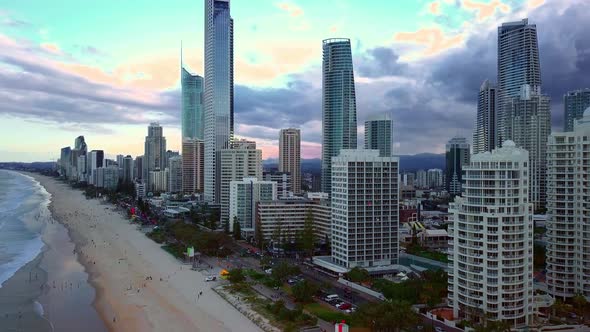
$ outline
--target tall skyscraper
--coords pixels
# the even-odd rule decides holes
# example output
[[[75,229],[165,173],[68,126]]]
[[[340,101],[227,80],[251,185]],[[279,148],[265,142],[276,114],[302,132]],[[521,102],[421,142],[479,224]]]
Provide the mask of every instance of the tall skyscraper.
[[[475,128],[473,134],[473,154],[477,154],[483,152],[492,151],[495,147],[501,145],[496,141],[497,119],[497,106],[498,90],[495,84],[494,84],[486,80],[481,85],[478,98],[478,104]]]
[[[544,208],[546,200],[546,161],[547,141],[551,131],[550,97],[540,94],[528,85],[521,86],[521,94],[512,100],[512,104],[506,104],[512,107],[505,112],[510,120],[506,122],[505,130],[508,138],[515,142],[517,146],[525,149],[529,152],[530,162],[530,189],[529,193],[531,202],[536,210]]]
[[[581,90],[570,91],[565,94],[563,98],[564,104],[564,131],[574,131],[574,120],[581,119],[583,115],[586,108],[590,107],[590,88],[580,89]]]
[[[234,129],[233,42],[233,20],[230,14],[230,0],[205,0],[205,37],[204,57],[205,63],[204,106],[205,127],[204,140],[205,150],[204,158],[205,162],[204,189],[204,197],[206,201],[219,203],[220,179],[220,150],[229,148]]]
[[[290,173],[291,182],[292,182],[292,192],[296,194],[301,194],[301,157],[300,146],[301,138],[299,129],[290,128],[288,129],[281,129],[279,136],[279,172],[286,172]]]
[[[398,228],[399,199],[398,195],[399,185],[398,171],[399,167],[399,159],[395,157],[381,157],[378,150],[345,150],[341,151],[340,155],[332,158],[332,190],[331,195],[332,217],[332,263],[341,268],[345,271],[357,266],[371,271],[376,268],[398,264],[399,243]]]
[[[71,161],[71,151],[72,151],[71,147],[67,146],[67,147],[62,148],[60,152],[60,158],[59,162],[60,166],[60,170],[59,171],[61,176],[67,178],[71,168],[70,159]]]
[[[125,157],[124,155],[120,154],[119,153],[116,157],[117,166],[120,168],[123,168],[123,160]]]
[[[443,173],[442,169],[441,169],[435,168],[437,169],[429,169],[426,173],[426,186],[429,188],[439,188],[443,186]]]
[[[331,182],[332,178],[331,169],[332,165],[331,161],[332,157],[338,156],[341,149],[357,149],[357,127],[356,104],[354,75],[350,39],[327,39],[323,41],[323,59],[322,68],[323,72],[322,121],[322,159],[321,170],[322,192],[331,193]]]
[[[75,149],[80,151],[80,155],[86,155],[87,153],[87,144],[86,144],[84,136],[78,136],[75,140]]]
[[[182,59],[182,48],[181,51],[181,71],[182,115],[182,138],[197,139],[204,140],[204,120],[205,122],[203,107],[203,79],[201,76],[191,74],[184,66]]]
[[[188,194],[201,193],[203,192],[204,160],[204,145],[202,140],[185,138],[182,145],[182,179],[183,193]]]
[[[93,150],[87,153],[87,169],[88,183],[92,185],[97,185],[96,170],[99,168],[107,166],[105,162],[104,155],[104,150]]]
[[[263,175],[262,164],[262,151],[256,148],[256,143],[251,141],[243,140],[233,141],[230,149],[224,149],[220,151],[221,161],[221,186],[220,190],[221,220],[222,224],[226,222],[230,222],[229,217],[230,189],[230,181],[239,181],[246,177],[252,177],[261,180]]]
[[[182,174],[183,176],[182,160],[182,156],[172,156],[168,161],[168,192],[173,193],[181,193],[183,186],[183,181]]]
[[[574,131],[551,134],[548,142],[547,203],[547,238],[546,254],[547,284],[549,293],[558,298],[571,298],[579,293],[590,300],[590,252],[588,248],[590,244],[590,215],[588,211],[588,199],[590,184],[590,165],[589,161],[590,153],[590,106],[584,113],[582,119],[574,120]]]
[[[135,159],[134,175],[135,179],[140,180],[142,180],[143,176],[143,156],[137,156]]]
[[[145,139],[145,147],[143,159],[142,161],[143,173],[142,179],[146,185],[146,190],[151,190],[150,177],[149,175],[151,171],[165,171],[167,161],[166,146],[166,139],[163,135],[163,128],[157,123],[151,123],[148,127],[148,134]]]
[[[133,158],[129,155],[123,158],[121,169],[122,168],[123,170],[123,181],[126,182],[133,182],[134,176],[134,162]]]
[[[462,193],[462,172],[463,166],[468,165],[470,160],[470,147],[465,138],[461,137],[455,137],[446,144],[446,170],[445,182],[446,190],[452,195],[456,195]]]
[[[390,115],[387,113],[376,115],[371,117],[365,122],[364,145],[364,149],[375,149],[380,151],[380,156],[392,156],[392,123]]]
[[[501,142],[510,138],[505,134],[505,123],[510,120],[507,113],[510,109],[510,104],[513,98],[519,97],[520,89],[523,84],[528,84],[535,92],[540,93],[541,81],[541,76],[536,25],[528,23],[528,19],[524,19],[520,21],[504,23],[498,28],[498,55],[497,59],[498,81],[498,124],[496,142]]]
[[[457,196],[449,209],[452,219],[448,232],[452,243],[452,252],[449,256],[448,296],[449,304],[453,309],[455,317],[475,322],[481,322],[487,319],[504,321],[515,327],[522,327],[531,324],[533,312],[533,233],[532,208],[528,196],[528,152],[515,146],[515,142],[505,141],[500,148],[473,156],[469,165],[464,167],[466,184],[463,196]]]

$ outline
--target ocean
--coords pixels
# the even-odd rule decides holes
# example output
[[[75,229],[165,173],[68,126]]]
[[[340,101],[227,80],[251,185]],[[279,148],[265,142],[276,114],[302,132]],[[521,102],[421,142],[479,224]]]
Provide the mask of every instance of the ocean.
[[[40,254],[44,246],[41,236],[45,223],[51,216],[48,206],[50,201],[50,194],[34,179],[16,172],[0,170],[0,287],[7,280],[14,275],[17,270],[31,261]]]

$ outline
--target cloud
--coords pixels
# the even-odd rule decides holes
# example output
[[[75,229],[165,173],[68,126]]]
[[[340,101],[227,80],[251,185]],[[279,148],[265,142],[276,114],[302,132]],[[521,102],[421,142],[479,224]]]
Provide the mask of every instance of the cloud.
[[[383,47],[379,47],[369,50],[363,55],[359,66],[357,66],[358,73],[363,76],[370,77],[396,76],[402,74],[407,67],[407,65],[399,62],[399,55],[394,52],[391,48]]]
[[[277,4],[278,8],[288,13],[290,16],[295,17],[299,17],[304,15],[304,11],[298,6],[292,3],[285,2],[281,2]]]
[[[528,0],[527,4],[529,8],[535,8],[540,6],[544,4],[545,2],[545,0]]]
[[[428,10],[431,14],[436,15],[440,15],[441,13],[440,5],[441,5],[439,1],[434,1],[428,5]]]
[[[54,43],[42,43],[41,42],[40,47],[48,52],[53,54],[60,55],[62,54],[62,52],[58,45]]]
[[[462,0],[462,4],[463,8],[477,12],[477,18],[479,22],[484,21],[489,18],[494,16],[497,10],[499,10],[504,13],[508,13],[511,9],[509,5],[503,3],[499,0],[494,0],[489,3],[482,3],[471,0]]]
[[[462,45],[464,41],[464,36],[460,34],[452,36],[447,36],[438,26],[433,28],[422,28],[414,32],[400,32],[395,34],[393,40],[396,42],[414,44],[420,45],[422,49],[418,54],[422,56],[433,56],[452,48]]]

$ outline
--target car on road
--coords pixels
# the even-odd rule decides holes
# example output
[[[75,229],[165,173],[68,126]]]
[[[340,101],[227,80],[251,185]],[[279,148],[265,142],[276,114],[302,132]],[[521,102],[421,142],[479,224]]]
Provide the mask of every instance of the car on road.
[[[352,306],[352,304],[345,302],[337,306],[337,308],[344,311],[345,310],[350,309]]]
[[[205,279],[206,282],[215,281],[216,281],[216,276],[207,276]]]
[[[270,269],[265,270],[265,273],[269,275],[272,274],[272,268],[268,268]]]
[[[444,332],[444,330],[440,327],[436,326],[438,327],[435,327],[435,332]]]

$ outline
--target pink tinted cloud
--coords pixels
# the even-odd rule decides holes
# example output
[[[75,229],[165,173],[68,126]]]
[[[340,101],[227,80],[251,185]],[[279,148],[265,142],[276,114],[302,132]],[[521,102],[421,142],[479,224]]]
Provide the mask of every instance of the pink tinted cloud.
[[[41,48],[50,53],[57,55],[61,55],[62,53],[62,51],[58,45],[54,43],[41,43],[40,46]]]
[[[294,4],[286,2],[282,2],[277,4],[277,7],[282,10],[288,13],[289,13],[290,16],[295,17],[303,16],[304,12],[300,7]]]
[[[463,0],[462,5],[465,9],[475,11],[477,14],[477,20],[481,22],[493,16],[499,10],[504,13],[508,13],[511,9],[509,5],[503,3],[499,0],[494,0],[489,3],[483,3],[471,0]]]
[[[436,28],[423,28],[413,32],[399,32],[394,35],[394,41],[399,42],[418,44],[424,46],[424,48],[420,55],[427,56],[432,56],[451,48],[459,46],[463,43],[465,39],[464,35],[461,34],[453,36],[447,36],[440,28],[434,27]]]
[[[434,15],[440,15],[441,12],[440,7],[440,2],[438,1],[433,1],[435,2],[430,3],[428,7],[429,12]]]

